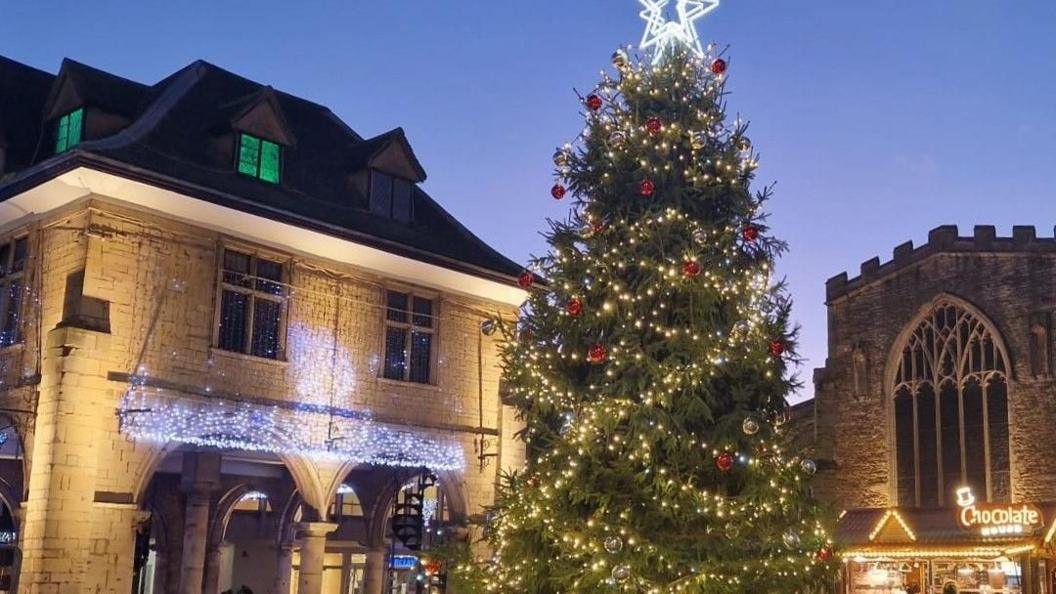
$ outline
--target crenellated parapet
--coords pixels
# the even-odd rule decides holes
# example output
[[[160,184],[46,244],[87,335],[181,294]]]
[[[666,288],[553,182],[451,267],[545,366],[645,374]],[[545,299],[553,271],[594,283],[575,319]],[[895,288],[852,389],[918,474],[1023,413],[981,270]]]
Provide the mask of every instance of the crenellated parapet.
[[[826,283],[826,299],[830,302],[847,295],[856,289],[940,253],[1003,253],[1056,254],[1056,229],[1053,237],[1038,237],[1034,226],[1014,226],[1011,237],[998,237],[995,226],[989,225],[976,225],[971,236],[960,236],[957,225],[943,225],[929,231],[927,243],[916,247],[910,240],[895,247],[892,259],[883,263],[878,256],[863,262],[858,276],[852,278],[845,272],[830,278]]]

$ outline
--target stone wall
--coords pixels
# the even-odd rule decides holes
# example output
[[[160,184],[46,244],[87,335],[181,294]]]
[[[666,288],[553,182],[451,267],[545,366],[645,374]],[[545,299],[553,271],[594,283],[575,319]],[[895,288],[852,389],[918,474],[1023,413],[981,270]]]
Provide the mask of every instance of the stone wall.
[[[145,518],[139,511],[153,471],[168,449],[166,445],[132,440],[121,434],[116,412],[133,376],[145,379],[170,394],[207,395],[333,404],[373,413],[377,420],[433,432],[462,443],[467,469],[456,477],[468,513],[476,514],[493,501],[498,471],[523,465],[523,447],[512,439],[519,425],[499,400],[499,338],[483,336],[478,329],[482,319],[499,313],[508,318],[517,313],[508,306],[458,295],[437,295],[439,312],[434,385],[415,385],[381,379],[385,287],[408,289],[369,271],[283,251],[275,246],[248,246],[208,230],[117,205],[101,196],[25,229],[31,236],[30,300],[24,314],[27,337],[23,344],[0,352],[3,401],[37,411],[21,427],[28,476],[22,532],[22,590],[29,592],[128,592],[135,527]],[[224,245],[263,251],[288,263],[291,296],[288,303],[287,360],[273,361],[220,351],[212,347],[216,319],[219,256]],[[283,457],[307,504],[324,511],[350,467],[291,456]],[[482,426],[499,458],[479,469],[473,448]]]
[[[900,335],[938,299],[948,296],[990,320],[1007,349],[1010,367],[1009,394],[1013,500],[1044,501],[1056,499],[1056,460],[1049,454],[1052,424],[1056,421],[1056,378],[1053,373],[1052,311],[1056,309],[1056,238],[1038,238],[1033,227],[1015,227],[1012,237],[998,238],[994,227],[976,227],[972,237],[960,237],[956,227],[946,226],[931,230],[928,243],[915,249],[911,242],[895,248],[893,260],[883,264],[876,258],[861,265],[861,276],[853,280],[843,273],[827,283],[829,350],[825,367],[815,371],[817,446],[819,457],[836,464],[818,483],[825,486],[822,495],[845,508],[895,505],[893,471],[892,354],[901,348]]]

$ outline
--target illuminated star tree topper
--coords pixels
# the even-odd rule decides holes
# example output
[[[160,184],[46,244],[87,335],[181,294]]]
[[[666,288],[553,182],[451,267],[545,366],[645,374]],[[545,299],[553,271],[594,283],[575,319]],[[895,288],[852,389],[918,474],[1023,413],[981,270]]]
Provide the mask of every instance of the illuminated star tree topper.
[[[646,8],[639,14],[646,22],[646,28],[640,46],[642,50],[654,48],[653,64],[659,63],[670,50],[680,45],[701,59],[705,54],[695,25],[696,21],[715,9],[719,6],[721,0],[677,0],[676,12],[678,17],[677,21],[669,21],[664,12],[671,0],[638,0]]]

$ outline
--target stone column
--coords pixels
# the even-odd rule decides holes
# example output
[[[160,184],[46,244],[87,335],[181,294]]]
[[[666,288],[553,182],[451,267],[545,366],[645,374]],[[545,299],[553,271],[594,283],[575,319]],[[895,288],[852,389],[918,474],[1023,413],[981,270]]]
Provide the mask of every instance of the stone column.
[[[326,535],[336,530],[338,524],[323,522],[308,522],[298,525],[298,535],[301,542],[301,547],[299,571],[297,594],[321,594],[322,588],[322,579],[326,541]]]
[[[107,526],[110,514],[102,518],[95,505],[96,493],[114,489],[113,485],[99,486],[98,463],[121,450],[112,386],[106,378],[111,337],[107,334],[71,327],[61,327],[48,332],[42,354],[36,421],[32,435],[32,462],[26,477],[28,491],[24,505],[24,520],[19,526],[23,557],[20,570],[19,587],[21,592],[78,591],[131,590],[133,526]],[[132,521],[130,513],[122,519]]]
[[[211,494],[219,485],[220,455],[213,453],[186,453],[183,459],[183,469],[181,487],[186,495],[185,519],[181,560],[180,594],[202,594],[203,590],[204,572],[209,533],[210,507]]]
[[[274,594],[292,594],[291,584],[292,572],[293,547],[292,543],[283,543],[279,545],[277,555],[277,572],[274,590]]]
[[[384,589],[385,567],[385,560],[388,548],[383,545],[371,549],[366,554],[366,562],[363,583],[364,583],[363,594],[382,594]]]
[[[155,553],[155,571],[152,591],[156,594],[165,594],[169,591],[166,587],[167,583],[168,563],[168,550],[164,548],[160,548],[156,547],[154,551]]]
[[[221,554],[221,547],[217,544],[209,544],[206,552],[202,594],[218,594]]]

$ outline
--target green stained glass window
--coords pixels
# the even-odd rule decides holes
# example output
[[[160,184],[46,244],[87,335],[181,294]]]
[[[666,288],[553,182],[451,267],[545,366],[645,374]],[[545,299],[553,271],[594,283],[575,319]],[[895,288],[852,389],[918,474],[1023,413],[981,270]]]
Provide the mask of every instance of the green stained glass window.
[[[256,177],[259,171],[260,139],[246,134],[241,135],[240,145],[238,169],[240,173]]]
[[[238,171],[243,174],[254,177],[272,183],[280,182],[281,160],[281,145],[246,134],[241,134],[238,157]]]
[[[280,175],[280,148],[277,144],[267,141],[262,141],[261,156],[260,179],[273,183],[278,183]]]
[[[59,118],[57,123],[56,136],[55,153],[63,153],[81,142],[83,134],[83,118],[84,112],[83,108],[79,108]]]

